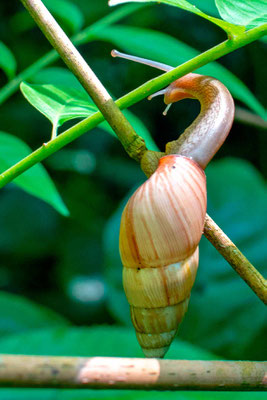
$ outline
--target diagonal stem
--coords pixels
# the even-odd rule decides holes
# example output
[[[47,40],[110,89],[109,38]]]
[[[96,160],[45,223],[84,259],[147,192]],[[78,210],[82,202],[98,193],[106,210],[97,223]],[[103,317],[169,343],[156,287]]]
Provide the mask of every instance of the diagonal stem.
[[[156,91],[161,89],[182,76],[241,47],[258,39],[266,34],[267,30],[267,23],[241,34],[233,40],[229,39],[210,49],[168,72],[158,77],[147,82],[131,92],[116,101],[119,108],[124,109],[143,99]],[[0,188],[4,186],[28,169],[57,151],[91,129],[95,127],[105,119],[99,111],[88,118],[70,128],[53,140],[43,145],[28,156],[7,170],[0,174]],[[229,252],[221,252],[226,259],[240,275],[243,280],[246,275],[245,281],[253,288],[255,285],[253,284],[254,276],[254,267],[249,263],[244,263],[240,257],[235,255],[237,249],[229,246]],[[210,228],[206,223],[205,232],[209,230],[208,239],[214,244],[221,241],[220,236],[214,227]],[[260,279],[258,279],[259,292],[265,293],[264,284],[264,279],[258,272]],[[133,153],[133,158],[138,159],[140,146],[136,148],[129,143]],[[263,300],[263,296],[259,294],[253,289],[258,296]],[[126,150],[130,150],[124,142],[123,144]],[[153,152],[147,151],[145,154]],[[238,255],[243,255],[240,251]],[[137,149],[137,154],[134,153]]]
[[[218,251],[228,262],[232,267],[254,292],[263,302],[265,304],[267,304],[267,281],[247,259],[235,245],[220,228],[212,219],[210,216],[206,215],[205,223],[204,232],[205,237],[209,240]]]
[[[170,71],[163,74],[145,83],[117,100],[116,103],[120,109],[125,109],[145,98],[156,91],[160,90],[175,80],[188,73],[235,50],[248,44],[264,36],[267,32],[267,24],[252,29],[239,36],[235,41],[227,40],[186,62]],[[55,139],[45,144],[17,163],[0,174],[0,189],[37,163],[42,161],[52,154],[59,150],[79,137],[95,127],[105,120],[101,112],[96,113],[71,127],[62,133]]]

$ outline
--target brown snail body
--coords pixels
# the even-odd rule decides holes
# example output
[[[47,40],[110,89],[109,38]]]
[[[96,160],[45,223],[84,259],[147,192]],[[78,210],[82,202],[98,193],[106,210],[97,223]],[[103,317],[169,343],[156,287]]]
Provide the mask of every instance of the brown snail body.
[[[195,74],[189,74],[172,83],[168,88],[155,94],[163,94],[166,105],[184,98],[197,98],[201,104],[200,114],[178,139],[165,145],[167,156],[161,157],[157,169],[143,185],[137,189],[126,205],[122,215],[120,231],[120,251],[123,268],[123,284],[125,293],[130,306],[131,317],[139,343],[147,357],[163,357],[168,349],[187,310],[190,293],[195,280],[198,264],[198,246],[204,227],[207,200],[204,168],[220,147],[229,133],[234,115],[234,103],[229,91],[222,83],[213,78]],[[167,70],[173,69],[171,67],[113,51],[113,56],[119,56]]]

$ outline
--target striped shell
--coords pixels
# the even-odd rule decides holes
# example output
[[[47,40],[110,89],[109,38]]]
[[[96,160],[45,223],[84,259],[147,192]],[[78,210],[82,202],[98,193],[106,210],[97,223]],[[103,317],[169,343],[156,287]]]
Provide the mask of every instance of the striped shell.
[[[206,183],[205,174],[198,164],[188,158],[177,155],[168,155],[160,159],[158,168],[152,176],[135,192],[126,205],[122,215],[120,234],[120,252],[123,265],[123,284],[126,296],[130,305],[131,318],[136,331],[137,338],[146,357],[163,357],[175,335],[187,309],[190,294],[195,278],[198,265],[198,246],[203,230],[206,211]]]

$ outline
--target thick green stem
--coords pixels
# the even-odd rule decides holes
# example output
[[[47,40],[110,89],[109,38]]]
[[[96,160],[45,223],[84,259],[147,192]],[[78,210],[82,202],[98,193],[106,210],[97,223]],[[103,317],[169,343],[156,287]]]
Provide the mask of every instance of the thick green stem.
[[[117,104],[122,108],[130,107],[132,105],[146,97],[167,86],[175,80],[205,65],[222,57],[227,54],[252,42],[259,39],[267,34],[267,23],[245,32],[233,40],[229,39],[200,54],[192,59],[169,71],[160,76],[153,79],[147,82],[118,100]]]

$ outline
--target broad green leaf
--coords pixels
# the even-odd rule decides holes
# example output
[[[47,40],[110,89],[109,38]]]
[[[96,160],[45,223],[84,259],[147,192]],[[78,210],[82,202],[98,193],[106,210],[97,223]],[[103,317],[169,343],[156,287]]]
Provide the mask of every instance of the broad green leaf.
[[[123,327],[105,325],[103,326],[94,326],[90,328],[60,327],[56,327],[27,332],[19,334],[10,335],[0,340],[0,353],[9,354],[21,354],[21,344],[24,343],[23,354],[47,355],[58,356],[64,355],[73,356],[86,356],[91,357],[98,356],[121,357],[143,357],[142,351],[137,341],[134,330]],[[216,359],[217,357],[209,352],[196,347],[183,341],[176,341],[168,353],[168,358],[173,359],[177,358],[184,359],[204,359],[202,360]]]
[[[243,27],[237,26],[228,22],[226,22],[218,18],[215,18],[203,12],[194,5],[189,2],[185,0],[109,0],[109,5],[112,6],[123,3],[130,2],[146,3],[148,2],[160,4],[165,4],[177,7],[189,12],[193,13],[217,25],[227,32],[228,35],[236,35],[244,32],[245,28]]]
[[[55,312],[22,297],[5,292],[0,292],[0,338],[4,335],[43,328],[59,326],[64,326],[68,324],[66,320]]]
[[[204,0],[194,0],[194,5],[195,5],[205,12],[212,16],[219,18],[220,18],[220,15],[216,6],[214,2],[214,0],[205,0],[205,2],[202,1]]]
[[[84,18],[80,10],[76,4],[67,0],[59,0],[55,1],[51,0],[42,1],[59,23],[68,33],[73,34],[79,31],[82,27],[84,23]],[[13,30],[17,33],[22,33],[32,28],[36,25],[34,21],[27,11],[23,10],[18,12],[10,19]]]
[[[11,79],[15,76],[16,68],[16,61],[12,53],[9,49],[4,43],[0,41],[0,69],[4,69],[3,70],[9,79]]]
[[[26,334],[14,335],[0,341],[0,353],[19,354],[23,348],[23,354],[66,356],[83,356],[142,357],[142,354],[134,334],[133,329],[129,329],[107,326],[83,328],[71,328],[67,329],[63,328],[42,330]],[[7,389],[0,389],[0,395],[1,399],[10,400],[36,400],[77,400],[98,399],[131,400],[166,400],[166,392],[122,390],[51,390]],[[171,359],[198,359],[207,360],[216,359],[217,357],[210,353],[185,342],[176,340],[173,344],[169,354]],[[226,393],[206,392],[203,398],[203,393],[191,392],[168,392],[167,397],[170,400],[201,400],[204,398],[207,400],[231,400],[233,396],[231,393]],[[254,393],[235,393],[234,399],[238,400],[264,400],[264,393]]]
[[[221,16],[224,20],[237,25],[243,25],[249,28],[251,28],[267,23],[267,7],[266,0],[214,0]]]
[[[240,359],[248,354],[255,358],[264,357],[259,349],[264,347],[264,326],[266,327],[266,315],[263,304],[252,291],[204,237],[200,245],[200,264],[195,285],[192,291],[189,308],[179,332],[179,337],[229,358]],[[208,193],[208,213],[218,224],[262,274],[266,277],[267,271],[267,249],[266,245],[267,237],[267,225],[266,216],[267,192],[266,185],[260,175],[248,162],[236,159],[225,159],[210,164],[206,170]],[[129,306],[124,295],[122,285],[122,267],[118,247],[119,229],[121,214],[125,204],[132,191],[108,222],[105,229],[103,239],[105,263],[105,277],[109,289],[108,296],[108,305],[113,316],[119,321],[130,326]]]
[[[48,84],[70,87],[80,91],[83,90],[81,85],[77,78],[67,68],[59,67],[49,67],[39,71],[30,79],[30,83],[39,84]],[[88,95],[87,98],[90,99]]]
[[[180,65],[198,55],[198,51],[184,43],[168,35],[156,31],[125,26],[113,26],[104,28],[101,31],[97,32],[97,36],[100,40],[104,40],[109,42],[121,49],[127,52],[174,66]],[[212,62],[196,70],[196,72],[213,76],[223,82],[235,98],[241,101],[258,114],[265,119],[266,115],[265,109],[241,80],[228,70],[216,62]]]
[[[42,71],[37,79],[39,81],[42,77],[45,81],[49,81],[51,75],[55,72],[55,75],[52,81],[58,80],[60,84],[34,84],[22,83],[21,88],[22,92],[28,101],[51,121],[53,125],[53,134],[55,135],[58,127],[62,125],[66,121],[77,118],[88,117],[98,111],[97,108],[80,84],[68,70],[52,68]],[[154,150],[158,150],[154,142],[145,126],[138,118],[128,111],[124,111],[124,113],[139,135],[143,137],[149,149]],[[114,132],[105,121],[99,127],[115,136]]]
[[[77,172],[81,174],[89,174],[95,169],[96,165],[96,160],[94,154],[85,149],[61,149],[61,151],[54,154],[52,158],[50,156],[46,162],[48,166],[56,170],[61,171],[72,171]]]
[[[44,167],[40,164],[37,164],[12,181],[17,185],[24,190],[29,193],[48,203],[64,216],[68,216],[69,212],[61,198],[53,182]],[[20,139],[7,133],[0,131],[0,170],[2,172],[9,168],[31,153],[32,151],[29,146]]]
[[[129,306],[126,299],[123,289],[122,278],[122,265],[119,252],[119,236],[121,215],[129,197],[133,194],[134,190],[133,189],[122,202],[116,211],[107,222],[103,234],[104,265],[104,275],[108,288],[108,300],[107,304],[110,312],[114,318],[116,320],[125,324],[125,325],[132,326],[131,322]]]
[[[22,92],[25,97],[33,106],[50,120],[53,125],[52,137],[56,137],[57,128],[67,121],[72,119],[90,116],[98,110],[95,107],[87,94],[82,92],[75,88],[71,87],[62,87],[49,84],[41,85],[32,85],[22,82],[20,86]]]
[[[83,15],[78,7],[75,2],[71,2],[66,0],[56,0],[58,1],[50,0],[44,0],[44,3],[51,13],[61,20],[66,26],[68,26],[72,33],[79,31],[83,25],[84,21]]]

